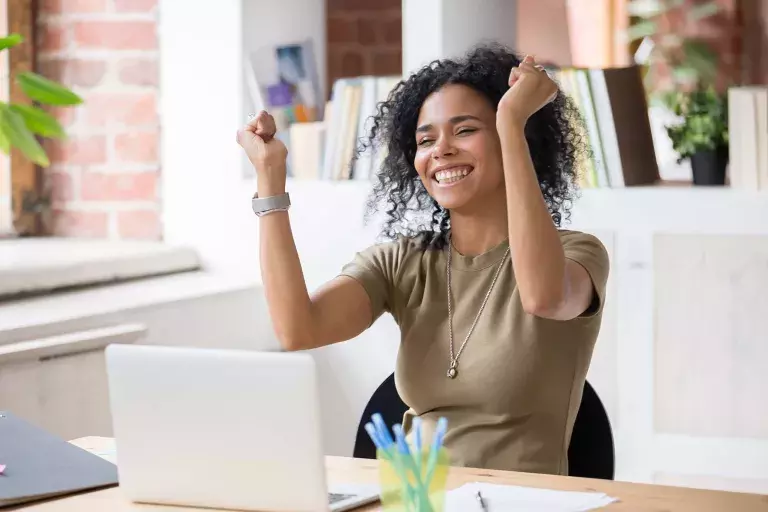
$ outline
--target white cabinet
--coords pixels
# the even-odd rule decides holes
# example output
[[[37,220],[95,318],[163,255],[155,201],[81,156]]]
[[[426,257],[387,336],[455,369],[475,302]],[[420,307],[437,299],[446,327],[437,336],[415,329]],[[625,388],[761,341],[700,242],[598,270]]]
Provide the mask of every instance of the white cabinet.
[[[110,327],[69,333],[65,335],[24,341],[0,346],[0,410],[7,410],[65,439],[94,435],[110,436],[111,431],[104,349],[110,343],[133,343],[145,335],[147,329],[141,324],[126,324]]]

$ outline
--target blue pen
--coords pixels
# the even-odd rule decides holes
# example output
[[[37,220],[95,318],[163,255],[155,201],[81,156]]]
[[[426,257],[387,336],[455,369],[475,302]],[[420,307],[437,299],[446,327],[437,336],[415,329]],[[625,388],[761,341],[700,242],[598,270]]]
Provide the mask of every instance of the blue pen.
[[[422,421],[420,417],[414,417],[412,424],[412,428],[414,435],[414,456],[416,460],[416,464],[418,473],[421,479],[422,455],[421,430],[421,421]]]
[[[428,493],[417,467],[414,459],[411,455],[401,424],[395,424],[392,429],[395,435],[396,444],[401,458],[400,460],[405,462],[414,475],[415,479],[415,491],[420,497],[418,500],[428,505],[429,501]],[[430,510],[423,507],[419,507],[418,510]],[[402,471],[407,471],[404,467]]]
[[[377,449],[382,451],[386,455],[388,455],[382,443],[374,426],[371,422],[367,422],[364,427],[369,436]]]
[[[447,420],[444,416],[438,419],[436,428],[433,436],[433,440],[427,463],[427,474],[425,479],[425,483],[428,489],[429,488],[437,461],[439,452],[442,446],[444,436],[447,430]]]
[[[385,457],[391,464],[401,482],[403,496],[409,509],[413,498],[413,490],[410,486],[406,468],[402,466],[401,457],[399,457],[397,452],[403,450],[404,447],[407,452],[407,445],[403,446],[398,446],[398,450],[393,449],[395,445],[394,441],[387,443],[386,439],[392,440],[392,438],[385,426],[380,415],[374,415],[373,422],[378,422],[382,428],[378,429],[370,422],[366,424],[364,428],[373,441],[375,446],[380,449]]]
[[[376,413],[372,415],[373,424],[375,425],[378,432],[381,440],[387,449],[391,447],[395,443],[380,413]]]

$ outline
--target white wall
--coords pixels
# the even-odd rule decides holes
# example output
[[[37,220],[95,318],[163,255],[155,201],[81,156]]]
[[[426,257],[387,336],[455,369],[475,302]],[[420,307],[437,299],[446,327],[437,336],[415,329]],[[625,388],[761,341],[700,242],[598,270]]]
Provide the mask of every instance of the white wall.
[[[477,0],[403,0],[403,72],[407,74],[421,67],[434,59],[448,57],[459,57],[475,44],[486,41],[493,40],[514,48],[516,44],[516,0],[483,0],[481,9]]]

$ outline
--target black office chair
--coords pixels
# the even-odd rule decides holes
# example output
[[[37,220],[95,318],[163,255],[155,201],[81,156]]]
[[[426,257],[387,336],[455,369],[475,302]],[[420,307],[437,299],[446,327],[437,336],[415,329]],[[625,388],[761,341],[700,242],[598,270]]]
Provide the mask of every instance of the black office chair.
[[[363,413],[358,427],[356,439],[353,451],[354,458],[376,459],[376,448],[364,428],[365,424],[371,420],[371,416],[376,412],[380,413],[385,423],[390,430],[394,424],[401,423],[408,407],[401,399],[396,389],[394,373],[388,376],[379,386],[372,396]]]
[[[615,471],[615,454],[613,436],[609,418],[603,405],[593,387],[586,380],[578,413],[575,420],[568,452],[569,476],[613,480]]]
[[[569,475],[572,476],[613,480],[615,467],[615,457],[613,437],[609,419],[600,399],[590,384],[585,382],[581,404],[575,422],[568,452]],[[373,394],[364,411],[358,427],[353,453],[353,457],[373,459],[376,457],[376,449],[363,427],[375,412],[380,412],[385,423],[390,429],[393,425],[402,421],[403,415],[408,408],[397,392],[393,373],[382,382]]]

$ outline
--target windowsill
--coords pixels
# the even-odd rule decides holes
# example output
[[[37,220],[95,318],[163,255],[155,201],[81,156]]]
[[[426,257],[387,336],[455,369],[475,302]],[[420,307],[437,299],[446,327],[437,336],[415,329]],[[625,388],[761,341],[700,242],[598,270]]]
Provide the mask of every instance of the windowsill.
[[[89,286],[115,283],[142,278],[195,270],[200,268],[200,259],[192,248],[169,246],[160,242],[122,241],[58,238],[24,238],[0,241],[0,301]]]

